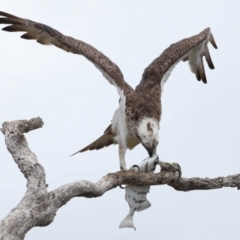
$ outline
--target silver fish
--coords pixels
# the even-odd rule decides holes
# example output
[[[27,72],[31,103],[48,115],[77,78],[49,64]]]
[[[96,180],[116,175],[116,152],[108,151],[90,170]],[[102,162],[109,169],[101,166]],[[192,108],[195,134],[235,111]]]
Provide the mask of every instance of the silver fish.
[[[119,228],[134,228],[135,231],[136,229],[133,223],[133,216],[136,210],[138,212],[146,209],[150,207],[151,205],[149,201],[147,200],[146,196],[149,191],[150,187],[151,186],[139,186],[129,185],[126,187],[125,194],[125,199],[128,203],[130,208],[129,213],[122,221],[119,226]],[[130,167],[136,171],[143,172],[154,172],[157,164],[159,164],[159,159],[157,155],[153,155],[152,157],[149,157],[145,159],[138,164]]]

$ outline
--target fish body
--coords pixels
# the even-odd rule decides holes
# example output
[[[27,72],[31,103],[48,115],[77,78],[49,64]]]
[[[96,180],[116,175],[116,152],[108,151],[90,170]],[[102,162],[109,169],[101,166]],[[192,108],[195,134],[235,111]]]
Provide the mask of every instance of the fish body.
[[[132,228],[136,229],[133,222],[133,216],[135,212],[143,211],[151,206],[150,202],[148,201],[146,197],[148,192],[149,192],[150,186],[139,186],[129,185],[126,187],[125,194],[125,200],[128,202],[129,206],[129,213],[122,221],[119,226],[119,228]],[[144,172],[154,172],[157,164],[159,163],[159,159],[157,155],[152,155],[154,156],[146,158],[137,165],[132,166],[132,167],[135,171]]]

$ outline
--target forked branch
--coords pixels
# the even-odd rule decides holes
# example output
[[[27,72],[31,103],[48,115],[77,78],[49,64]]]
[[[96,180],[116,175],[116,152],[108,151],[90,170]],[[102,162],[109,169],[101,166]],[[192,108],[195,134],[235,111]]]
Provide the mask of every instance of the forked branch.
[[[26,233],[35,226],[47,226],[54,220],[57,210],[74,197],[85,197],[89,198],[102,196],[106,192],[122,184],[141,185],[162,185],[166,184],[179,191],[204,190],[216,189],[224,187],[240,188],[240,174],[209,179],[210,178],[179,178],[178,173],[167,172],[151,173],[138,173],[134,171],[122,171],[108,174],[95,183],[86,180],[82,180],[72,183],[64,185],[52,191],[48,192],[46,182],[44,169],[38,162],[35,154],[29,148],[24,133],[37,129],[42,127],[44,123],[40,117],[29,120],[21,120],[3,123],[1,131],[5,136],[5,140],[7,148],[21,171],[27,180],[27,191],[19,203],[0,223],[0,240],[9,239],[16,240],[23,239]]]

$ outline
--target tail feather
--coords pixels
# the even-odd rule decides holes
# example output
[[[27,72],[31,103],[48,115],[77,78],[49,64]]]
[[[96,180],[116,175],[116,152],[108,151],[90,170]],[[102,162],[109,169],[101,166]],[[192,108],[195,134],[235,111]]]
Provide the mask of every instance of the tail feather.
[[[128,214],[122,221],[119,226],[119,228],[134,228],[135,231],[136,229],[133,223],[133,214]]]
[[[114,136],[111,130],[111,125],[109,125],[107,129],[105,131],[103,135],[93,142],[84,148],[77,152],[71,155],[72,156],[80,152],[82,152],[90,150],[98,150],[104,147],[108,147],[109,145],[114,144]]]
[[[89,150],[98,150],[104,147],[106,147],[112,144],[113,144],[113,136],[109,134],[103,134],[102,136],[93,142],[89,145],[79,151],[79,152],[83,152]]]

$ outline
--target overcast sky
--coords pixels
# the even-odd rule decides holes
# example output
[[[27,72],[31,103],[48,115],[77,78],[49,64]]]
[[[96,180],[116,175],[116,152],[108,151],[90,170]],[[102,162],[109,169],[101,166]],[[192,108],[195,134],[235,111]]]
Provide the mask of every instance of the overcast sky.
[[[239,66],[240,62],[239,45],[240,40],[239,25],[239,6],[236,1],[100,1],[61,1],[57,0],[35,1],[1,0],[0,10],[49,25],[63,33],[85,41],[101,51],[119,66],[127,82],[134,88],[138,83],[146,66],[172,43],[199,33],[206,27],[210,27],[219,49],[209,47],[215,69],[210,71],[205,63],[208,85],[197,81],[186,63],[181,63],[176,67],[165,85],[163,97],[163,112],[160,128],[160,142],[158,148],[158,154],[163,161],[177,162],[181,165],[184,177],[211,177],[225,176],[240,173],[240,155],[239,151],[240,133],[240,93]],[[9,33],[1,31],[0,36],[0,122],[29,118],[41,116],[45,123],[43,128],[26,134],[29,145],[45,169],[50,191],[66,183],[83,179],[96,181],[109,172],[119,171],[118,146],[112,146],[99,151],[86,152],[69,158],[69,155],[84,147],[100,136],[109,124],[118,105],[119,97],[115,88],[109,84],[95,67],[83,57],[67,53],[52,46],[48,47],[29,41],[19,39],[20,33]],[[128,205],[124,198],[125,191],[118,188],[110,191],[100,198],[93,199],[75,198],[59,210],[53,223],[48,227],[32,229],[26,236],[27,240],[45,240],[56,239],[60,240],[95,239],[105,240],[136,239],[159,239],[208,240],[239,239],[240,192],[231,188],[207,191],[178,192],[167,186],[157,186],[151,188],[148,198],[153,207],[134,215],[134,221],[137,231],[130,229],[118,229],[119,224],[129,211]],[[1,178],[0,219],[4,218],[17,204],[26,191],[26,181],[6,148],[3,135],[0,135],[0,174]],[[141,145],[126,153],[126,160],[128,167],[139,162],[148,155]]]

